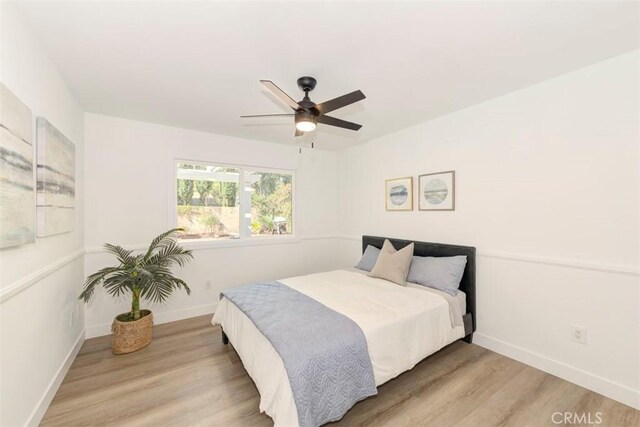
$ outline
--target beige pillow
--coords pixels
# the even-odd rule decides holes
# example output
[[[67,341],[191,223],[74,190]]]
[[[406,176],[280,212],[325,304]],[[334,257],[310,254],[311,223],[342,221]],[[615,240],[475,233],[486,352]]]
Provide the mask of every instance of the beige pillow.
[[[414,248],[414,244],[412,243],[397,252],[389,240],[385,240],[375,265],[368,276],[385,279],[400,285],[404,285],[407,277],[412,259]]]

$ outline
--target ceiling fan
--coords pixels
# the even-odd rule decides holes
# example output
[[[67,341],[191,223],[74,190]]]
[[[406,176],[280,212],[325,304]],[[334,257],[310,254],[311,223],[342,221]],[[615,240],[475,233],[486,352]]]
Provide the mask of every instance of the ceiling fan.
[[[336,118],[325,114],[330,112],[362,100],[366,98],[364,94],[359,90],[344,95],[316,105],[309,97],[309,92],[315,88],[317,82],[315,78],[307,76],[303,76],[297,80],[298,87],[305,93],[304,98],[298,102],[295,101],[270,80],[259,80],[262,84],[287,105],[295,111],[291,114],[281,114],[249,115],[241,116],[241,118],[267,117],[286,116],[294,116],[296,129],[295,136],[297,137],[302,135],[306,132],[310,132],[316,129],[316,125],[319,123],[356,131],[363,127],[361,125]]]

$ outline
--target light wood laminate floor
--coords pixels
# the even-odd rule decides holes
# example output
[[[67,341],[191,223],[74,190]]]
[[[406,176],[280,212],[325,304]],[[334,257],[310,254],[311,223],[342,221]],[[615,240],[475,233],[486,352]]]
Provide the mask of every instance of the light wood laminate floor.
[[[271,426],[271,418],[258,412],[259,395],[233,348],[221,344],[220,328],[209,325],[209,315],[154,327],[154,339],[150,346],[136,353],[116,356],[111,353],[109,336],[86,341],[59,389],[42,422],[44,426],[85,426],[96,425],[143,426]],[[356,404],[336,426],[544,426],[555,426],[551,419],[553,412],[591,413],[591,421],[597,421],[596,413],[601,412],[602,426],[640,426],[638,411],[580,387],[475,345],[457,342],[417,364],[414,369],[379,387],[379,394]]]

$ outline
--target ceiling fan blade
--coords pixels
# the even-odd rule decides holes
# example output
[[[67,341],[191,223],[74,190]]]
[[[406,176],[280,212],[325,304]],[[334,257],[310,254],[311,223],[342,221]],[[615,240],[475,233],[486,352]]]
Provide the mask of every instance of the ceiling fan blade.
[[[300,108],[300,105],[270,80],[260,80],[260,83],[264,85],[268,89],[275,95],[293,109],[296,110]]]
[[[367,97],[359,90],[347,94],[319,104],[315,107],[322,115],[327,113],[365,99]]]
[[[296,114],[266,114],[262,115],[244,115],[239,117],[241,118],[245,118],[264,117],[278,117],[289,116],[293,116]]]
[[[322,115],[317,118],[318,123],[321,123],[329,125],[347,129],[356,131],[360,129],[362,125],[351,122],[346,121],[329,116],[326,115]]]
[[[304,134],[305,133],[301,131],[296,128],[295,135],[295,137],[303,136]]]

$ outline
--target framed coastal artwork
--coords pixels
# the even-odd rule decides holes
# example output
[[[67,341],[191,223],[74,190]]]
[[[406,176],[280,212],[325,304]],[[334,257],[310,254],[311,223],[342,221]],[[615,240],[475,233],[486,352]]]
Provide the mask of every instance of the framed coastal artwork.
[[[35,242],[35,194],[33,168],[32,114],[30,109],[5,86],[0,82],[0,235],[0,248],[11,247]]]
[[[41,117],[37,117],[37,204],[37,237],[44,237],[73,231],[75,227],[75,145],[48,121]]]
[[[403,178],[389,179],[385,181],[385,205],[387,211],[411,211],[413,208],[413,195],[412,193],[413,177],[405,177]]]
[[[451,211],[455,210],[455,171],[442,172],[419,175],[419,210],[426,211]]]

